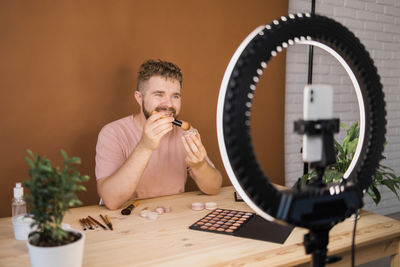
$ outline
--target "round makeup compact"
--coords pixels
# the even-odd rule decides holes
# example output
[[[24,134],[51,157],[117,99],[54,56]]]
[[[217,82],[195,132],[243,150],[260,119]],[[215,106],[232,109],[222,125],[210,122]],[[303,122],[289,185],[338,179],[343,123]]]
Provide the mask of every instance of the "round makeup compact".
[[[191,128],[183,132],[183,135],[186,136],[193,135],[197,135],[198,133],[197,129],[196,129],[192,127]]]
[[[141,210],[139,216],[145,218],[147,218],[149,213],[152,212],[146,208],[146,209]]]
[[[158,213],[156,212],[149,212],[147,216],[147,220],[148,219],[152,221],[156,220],[158,217]]]
[[[171,207],[167,207],[169,206],[165,207],[162,208],[164,208],[164,212],[167,213],[171,212],[172,211]]]
[[[192,202],[191,209],[195,211],[200,211],[204,209],[204,203],[198,202],[194,202],[193,204]]]
[[[217,204],[216,202],[206,202],[205,205],[205,209],[210,210],[216,209],[218,205]]]
[[[154,211],[159,214],[160,214],[160,215],[164,213],[165,211],[164,207],[157,207]]]

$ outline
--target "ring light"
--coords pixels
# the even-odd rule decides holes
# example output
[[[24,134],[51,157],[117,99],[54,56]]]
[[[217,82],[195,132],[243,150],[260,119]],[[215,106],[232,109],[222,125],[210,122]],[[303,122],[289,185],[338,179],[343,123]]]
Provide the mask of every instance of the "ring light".
[[[316,227],[329,225],[330,227],[348,217],[362,206],[362,196],[366,191],[377,168],[383,150],[386,120],[385,103],[379,76],[370,56],[358,39],[346,28],[337,22],[324,16],[299,13],[295,15],[283,16],[269,24],[259,27],[249,34],[236,50],[227,67],[220,89],[217,111],[217,131],[219,147],[224,166],[234,187],[248,205],[265,219],[283,221],[287,223],[312,229]],[[319,47],[326,51],[339,61],[351,79],[357,98],[360,114],[360,129],[358,146],[352,161],[341,182],[320,187],[307,187],[300,189],[277,190],[260,168],[253,149],[250,133],[250,120],[252,101],[258,81],[267,67],[269,61],[285,48],[296,44],[311,45]]]

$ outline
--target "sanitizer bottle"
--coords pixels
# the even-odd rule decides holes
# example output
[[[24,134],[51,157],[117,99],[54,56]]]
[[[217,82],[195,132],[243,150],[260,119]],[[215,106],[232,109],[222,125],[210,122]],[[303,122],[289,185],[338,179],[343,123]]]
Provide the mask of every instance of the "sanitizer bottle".
[[[12,216],[14,220],[18,218],[17,217],[25,215],[27,211],[26,208],[26,203],[23,198],[23,188],[21,185],[21,183],[16,183],[16,185],[14,188],[14,197],[12,201]]]
[[[14,231],[15,239],[20,240],[27,240],[29,234],[32,230],[30,225],[33,223],[33,219],[26,215],[27,212],[26,203],[23,198],[23,188],[20,183],[16,183],[16,185],[14,188],[14,197],[12,201],[12,220]]]

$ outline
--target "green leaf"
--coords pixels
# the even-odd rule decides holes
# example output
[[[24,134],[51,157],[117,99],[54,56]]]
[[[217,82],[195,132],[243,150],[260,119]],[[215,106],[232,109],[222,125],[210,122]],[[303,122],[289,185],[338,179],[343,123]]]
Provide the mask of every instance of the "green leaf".
[[[29,166],[29,167],[33,169],[34,167],[35,169],[35,166],[33,162],[30,158],[25,156],[24,158],[27,163]]]
[[[350,129],[348,131],[348,135],[352,136],[352,139],[358,137],[359,130],[358,123],[359,122],[354,122],[350,127]]]
[[[349,154],[353,154],[354,153],[358,143],[358,138],[356,138],[348,142],[348,152]],[[351,156],[352,158],[352,155]]]
[[[399,197],[399,196],[396,190],[395,182],[391,180],[383,180],[382,183],[383,184],[387,186],[397,197],[398,199]]]
[[[343,147],[335,140],[334,141],[334,145],[337,153],[340,159],[341,158],[343,158],[340,156],[345,154]]]
[[[52,170],[51,166],[43,165],[39,165],[38,169],[41,171],[46,172],[52,172]]]
[[[391,180],[396,180],[397,178],[395,174],[391,172],[386,172],[378,170],[377,173],[380,173],[382,176],[387,178]]]
[[[79,205],[83,204],[82,203],[79,199],[71,199],[68,203],[68,205],[69,207],[73,207]]]
[[[326,170],[325,173],[325,182],[328,183],[332,182],[336,182],[340,180],[342,176],[342,174],[337,172],[336,170]]]
[[[34,158],[34,156],[33,152],[29,149],[26,150],[26,151],[31,158]]]
[[[61,149],[60,152],[65,161],[68,161],[68,156],[66,152],[64,151],[66,150]]]
[[[78,157],[73,157],[69,159],[69,163],[76,164],[81,164],[81,159]]]
[[[393,172],[395,171],[391,168],[387,166],[383,165],[379,165],[379,168],[386,169],[387,170],[391,170],[389,171]]]
[[[82,182],[88,181],[90,178],[88,175],[84,175],[80,177]]]
[[[370,184],[368,191],[368,193],[372,198],[376,205],[378,205],[381,199],[381,195],[378,189],[376,188],[378,187],[372,186]]]
[[[85,186],[81,185],[77,185],[76,187],[76,191],[86,191],[87,190]]]
[[[340,122],[340,126],[346,130],[348,130],[348,126],[344,123]]]
[[[377,182],[379,183],[383,180],[382,173],[378,172],[374,175],[376,176],[374,177]]]

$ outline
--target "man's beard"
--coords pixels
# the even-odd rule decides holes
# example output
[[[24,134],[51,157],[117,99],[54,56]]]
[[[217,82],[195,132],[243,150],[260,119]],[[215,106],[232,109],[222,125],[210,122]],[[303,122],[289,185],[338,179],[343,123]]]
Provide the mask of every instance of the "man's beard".
[[[172,115],[175,119],[177,118],[176,109],[172,107],[158,106],[154,109],[154,110],[158,112],[163,111],[165,111],[172,114]],[[153,110],[150,111],[146,109],[144,104],[142,101],[142,108],[145,118],[148,119],[151,115],[151,113]]]

